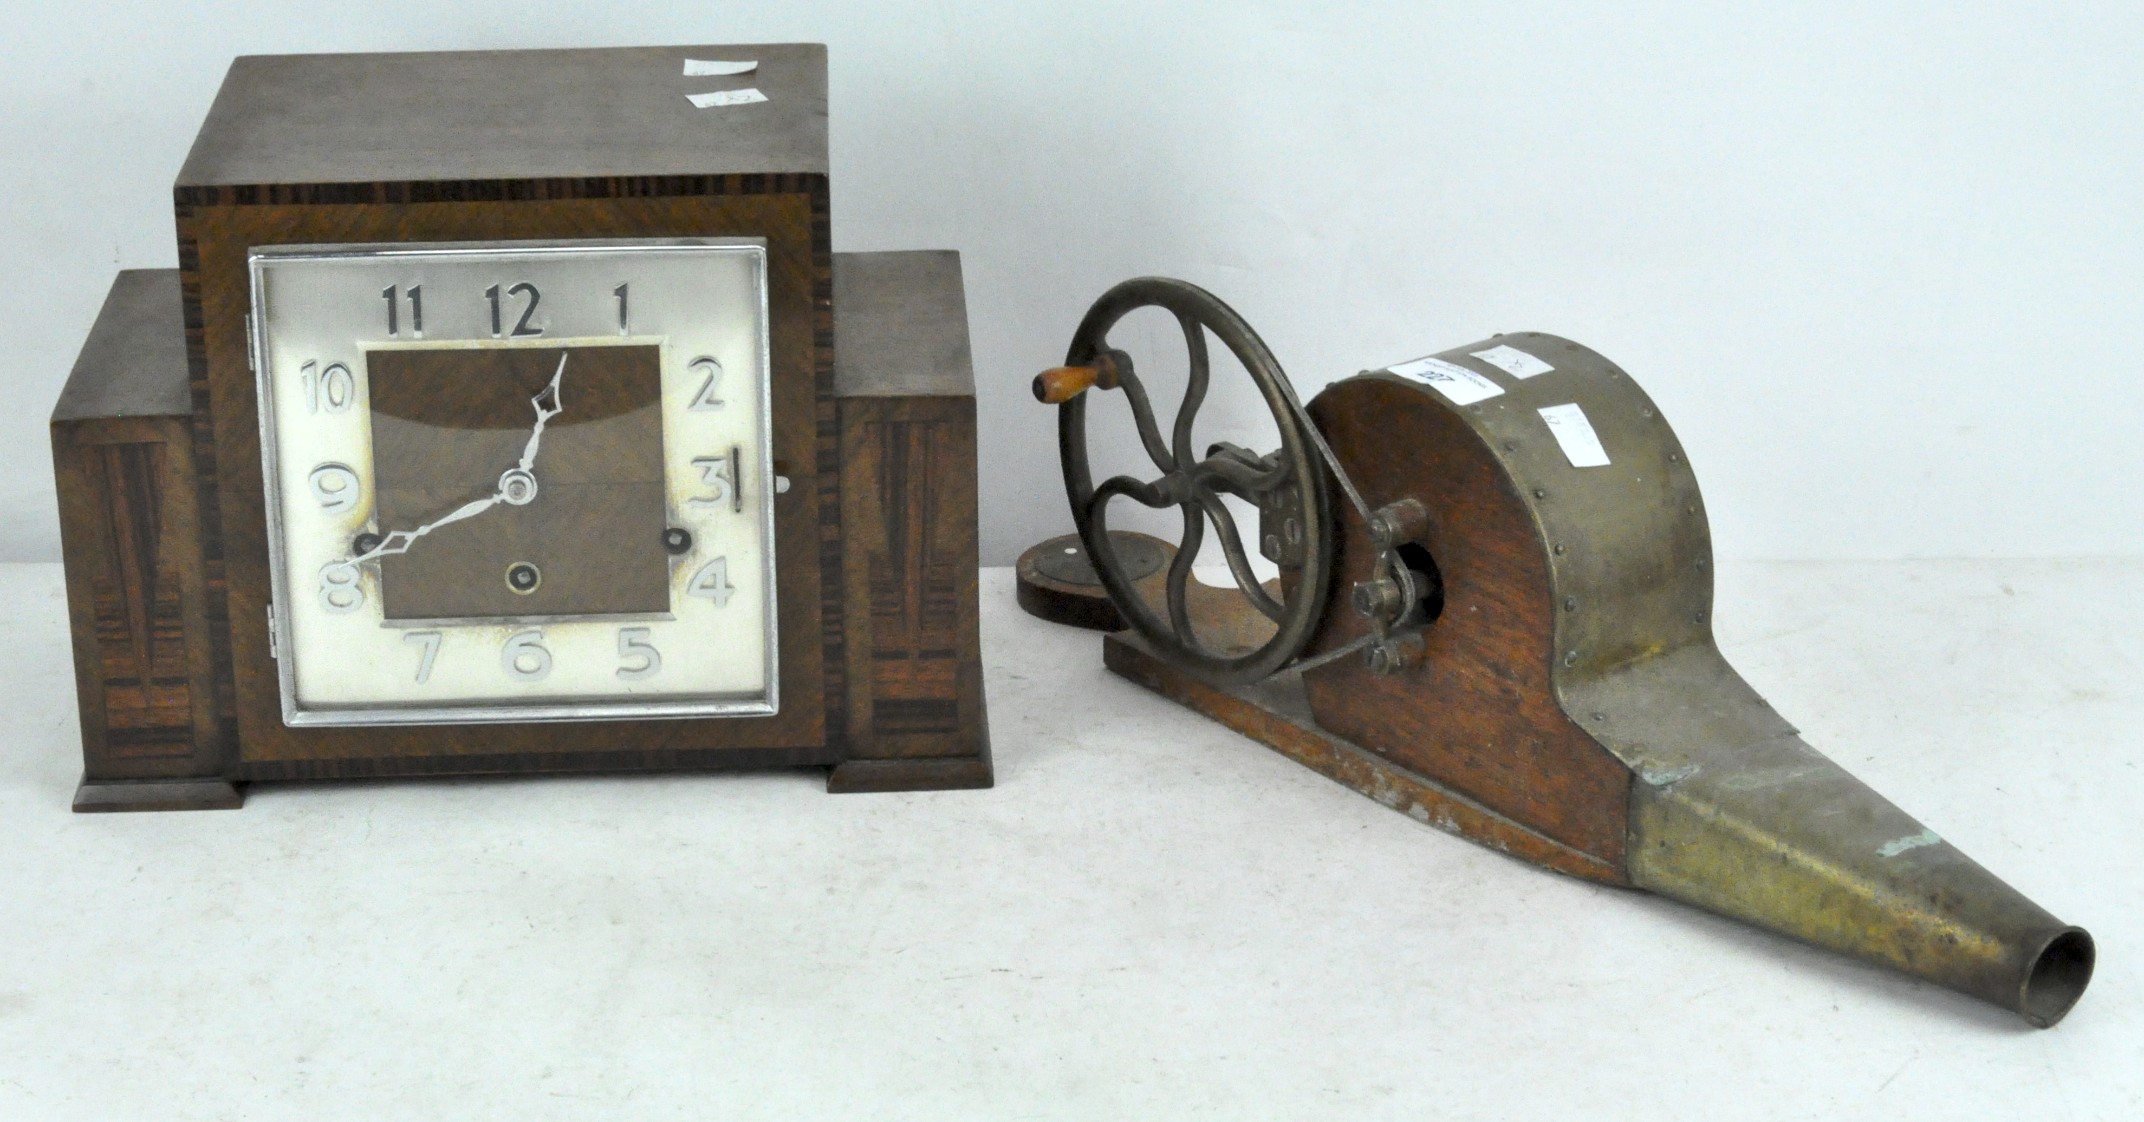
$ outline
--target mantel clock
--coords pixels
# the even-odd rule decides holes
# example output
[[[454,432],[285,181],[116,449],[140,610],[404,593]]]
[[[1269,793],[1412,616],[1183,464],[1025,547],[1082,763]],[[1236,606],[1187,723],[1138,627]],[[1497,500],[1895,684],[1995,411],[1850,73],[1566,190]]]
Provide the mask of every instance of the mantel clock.
[[[87,760],[78,810],[237,805],[245,781],[398,775],[821,765],[838,791],[988,785],[990,769],[977,637],[973,397],[958,259],[953,253],[831,253],[824,48],[814,44],[609,50],[260,57],[236,60],[175,185],[179,272],[122,275],[53,419]],[[692,60],[721,60],[744,74],[694,78]]]

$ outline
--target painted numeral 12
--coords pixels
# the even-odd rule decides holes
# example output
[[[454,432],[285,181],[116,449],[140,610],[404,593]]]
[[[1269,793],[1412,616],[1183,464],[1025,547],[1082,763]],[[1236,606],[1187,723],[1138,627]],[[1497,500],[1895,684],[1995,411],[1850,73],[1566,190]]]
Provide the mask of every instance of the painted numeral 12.
[[[538,336],[543,334],[542,328],[531,324],[532,318],[541,298],[539,290],[533,284],[522,282],[505,289],[505,297],[527,296],[528,301],[511,332],[512,337]],[[491,334],[494,338],[504,336],[501,287],[495,284],[485,289],[485,295],[490,305]]]

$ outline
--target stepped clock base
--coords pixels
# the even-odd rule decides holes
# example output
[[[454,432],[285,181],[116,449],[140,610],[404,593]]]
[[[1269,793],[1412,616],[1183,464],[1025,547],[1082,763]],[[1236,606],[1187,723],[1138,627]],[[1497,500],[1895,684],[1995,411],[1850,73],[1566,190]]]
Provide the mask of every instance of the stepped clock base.
[[[903,760],[851,760],[829,769],[827,788],[828,793],[885,793],[919,791],[988,789],[994,785],[991,759],[987,746],[978,756]]]
[[[94,781],[85,778],[78,786],[72,808],[76,813],[147,811],[240,809],[246,800],[242,785],[221,779],[187,779],[131,781]]]

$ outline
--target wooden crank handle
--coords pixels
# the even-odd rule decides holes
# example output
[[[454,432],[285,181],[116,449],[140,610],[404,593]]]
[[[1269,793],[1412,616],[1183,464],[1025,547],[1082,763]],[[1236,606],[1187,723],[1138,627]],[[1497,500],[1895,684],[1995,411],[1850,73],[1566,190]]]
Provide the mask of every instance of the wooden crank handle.
[[[1068,366],[1049,369],[1037,375],[1032,382],[1032,390],[1036,400],[1045,404],[1061,404],[1079,395],[1094,385],[1097,379],[1097,370],[1090,366]]]
[[[1117,388],[1121,383],[1121,371],[1129,367],[1128,357],[1117,351],[1112,350],[1099,353],[1092,365],[1055,367],[1035,376],[1031,387],[1036,400],[1045,404],[1064,404],[1088,389],[1097,386],[1106,390]]]

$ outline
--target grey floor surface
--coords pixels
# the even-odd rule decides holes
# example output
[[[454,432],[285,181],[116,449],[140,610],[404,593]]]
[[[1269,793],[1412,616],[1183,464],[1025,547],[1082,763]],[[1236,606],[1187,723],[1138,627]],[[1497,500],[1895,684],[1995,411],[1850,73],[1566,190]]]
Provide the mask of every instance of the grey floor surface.
[[[2042,904],[2099,937],[2099,978],[2067,1022],[2041,1033],[1994,1009],[1659,900],[1551,875],[1419,825],[1101,670],[1098,637],[1032,621],[1013,608],[1009,570],[984,573],[984,636],[999,786],[987,792],[832,797],[813,773],[260,786],[240,812],[76,816],[67,809],[80,766],[58,566],[0,566],[0,682],[12,728],[0,751],[0,1119],[588,1119],[1653,1118],[2144,1118],[2144,743],[2144,562],[1723,563],[1717,617],[1728,657],[1817,746]]]

